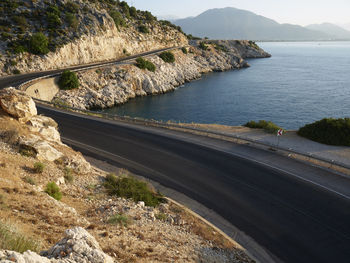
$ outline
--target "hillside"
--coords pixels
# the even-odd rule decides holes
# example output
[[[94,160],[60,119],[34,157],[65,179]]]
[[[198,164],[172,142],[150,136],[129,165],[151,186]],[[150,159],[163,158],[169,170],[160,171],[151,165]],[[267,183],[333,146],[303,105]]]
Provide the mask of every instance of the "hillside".
[[[172,46],[179,46],[187,44],[187,38],[173,25],[166,21],[158,21],[150,12],[137,10],[133,7],[129,7],[126,2],[110,0],[97,1],[93,0],[84,1],[80,0],[39,0],[35,1],[27,0],[2,0],[0,4],[0,75],[59,68],[77,64],[82,64],[113,59],[127,55]]]
[[[306,26],[306,28],[313,30],[316,30],[325,33],[329,35],[334,39],[350,39],[350,31],[346,30],[343,28],[339,26],[329,23],[324,23],[322,24],[314,24]]]
[[[293,41],[302,40],[327,40],[332,38],[323,32],[308,29],[300,26],[288,24],[280,24],[275,21],[248,11],[227,7],[229,8],[207,10],[207,11],[197,16],[197,17],[175,20],[174,23],[182,28],[185,33],[201,37],[208,37],[212,39],[240,39],[263,40],[289,40]]]

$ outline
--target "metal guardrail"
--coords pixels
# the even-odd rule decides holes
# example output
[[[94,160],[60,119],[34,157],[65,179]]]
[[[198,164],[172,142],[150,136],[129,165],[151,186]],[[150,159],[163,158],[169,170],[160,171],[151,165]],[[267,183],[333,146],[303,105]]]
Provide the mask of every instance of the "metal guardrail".
[[[166,128],[178,128],[196,132],[202,132],[218,136],[222,136],[251,143],[265,147],[274,148],[279,150],[284,151],[290,154],[294,154],[302,156],[307,158],[311,158],[315,160],[334,165],[350,170],[350,165],[330,159],[325,158],[315,155],[311,153],[307,153],[295,150],[291,148],[287,148],[275,145],[271,143],[263,142],[242,136],[237,135],[223,132],[214,131],[206,129],[182,126],[178,124],[154,120],[145,119],[137,117],[133,118],[128,116],[113,115],[105,113],[80,109],[56,104],[38,99],[33,99],[39,103],[48,104],[55,107],[59,107],[68,110],[76,112],[80,112],[84,114],[101,116],[106,119],[128,122],[131,122],[144,125],[154,126]],[[103,64],[94,65],[76,69],[72,69],[71,71],[76,72],[84,71],[92,69],[101,68],[118,64],[122,64],[127,63],[132,61],[136,58],[140,56],[148,57],[167,50],[172,50],[177,49],[182,47],[170,47],[172,48],[167,48],[151,53],[149,52],[137,55],[127,58],[116,61],[103,63]],[[22,90],[25,86],[33,82],[40,81],[40,80],[55,77],[62,73],[55,73],[32,79],[18,85],[17,88]]]
[[[238,140],[240,140],[265,147],[276,149],[283,151],[290,154],[294,154],[309,158],[341,167],[341,168],[350,169],[350,165],[344,163],[329,159],[318,156],[311,153],[307,153],[295,150],[295,149],[278,146],[278,148],[275,144],[263,142],[246,137],[228,133],[224,132],[214,131],[206,129],[183,126],[179,124],[166,122],[155,120],[146,119],[138,117],[134,117],[115,115],[110,114],[96,111],[84,110],[72,107],[61,105],[56,104],[49,102],[37,99],[35,99],[37,102],[75,112],[79,112],[83,114],[93,116],[100,117],[111,120],[120,121],[131,123],[139,124],[147,126],[152,126],[164,128],[174,128],[187,130],[196,132],[200,132],[214,135],[218,136],[222,136]]]

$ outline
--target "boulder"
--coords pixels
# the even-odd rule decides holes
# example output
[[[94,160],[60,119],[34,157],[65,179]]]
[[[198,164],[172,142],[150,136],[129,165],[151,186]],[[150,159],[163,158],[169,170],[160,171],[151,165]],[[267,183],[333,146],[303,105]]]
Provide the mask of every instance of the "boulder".
[[[37,115],[37,110],[34,102],[31,97],[22,92],[11,87],[1,90],[0,91],[0,105],[3,110],[10,115],[20,120],[28,120],[33,116]]]
[[[63,158],[63,160],[66,166],[74,170],[76,173],[81,174],[86,174],[90,172],[91,171],[91,167],[90,163],[85,160],[81,153],[77,152],[73,154],[70,154],[67,156]]]
[[[30,251],[27,251],[22,254],[12,251],[0,250],[0,263],[14,262],[25,263],[70,263],[74,262],[79,263],[83,263],[87,262],[94,263],[111,263],[115,262],[110,256],[104,253],[97,242],[94,237],[89,234],[86,230],[80,227],[75,227],[77,228],[70,229],[65,232],[65,237],[54,246],[47,251],[43,251],[40,255]]]
[[[38,116],[34,116],[28,120],[27,124],[30,130],[31,131],[40,133],[46,140],[54,142],[61,143],[61,140],[60,135],[57,129],[58,125],[57,124],[54,120],[50,118],[45,116],[37,115]]]

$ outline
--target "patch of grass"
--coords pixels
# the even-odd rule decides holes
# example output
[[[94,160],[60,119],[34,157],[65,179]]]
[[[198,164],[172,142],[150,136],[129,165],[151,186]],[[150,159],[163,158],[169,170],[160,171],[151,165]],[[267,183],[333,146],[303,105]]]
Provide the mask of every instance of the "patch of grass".
[[[162,221],[166,221],[168,217],[167,216],[165,213],[160,213],[162,212],[158,213],[155,215],[155,218]]]
[[[71,107],[71,105],[67,102],[61,99],[57,98],[56,97],[53,101],[52,99],[52,104],[53,102],[54,106],[64,108]]]
[[[131,219],[126,215],[120,214],[116,214],[109,218],[107,222],[110,224],[116,225],[120,225],[125,227],[129,225],[131,223]]]
[[[62,199],[62,194],[59,188],[55,182],[49,182],[46,186],[45,191],[46,193],[55,199],[59,201],[60,200]]]
[[[17,229],[12,225],[6,223],[2,221],[0,221],[0,249],[15,251],[22,253],[28,250],[34,251],[35,252],[39,252],[40,248],[40,243],[30,238],[23,234]]]
[[[350,118],[341,118],[337,119],[329,118],[325,118],[312,124],[308,124],[298,130],[298,135],[320,143],[323,143],[328,145],[343,146],[350,146]]]
[[[36,150],[32,147],[25,145],[20,145],[19,152],[22,156],[30,157],[35,158],[37,154]]]
[[[140,57],[136,59],[136,66],[140,68],[141,69],[146,69],[152,72],[155,72],[156,68],[156,66],[151,62],[141,57]]]
[[[35,179],[29,176],[27,176],[23,178],[23,181],[31,185],[36,185],[36,183]]]
[[[33,171],[36,173],[40,174],[43,173],[45,166],[44,164],[40,162],[35,162],[37,163],[34,163]]]
[[[68,167],[65,167],[64,170],[64,174],[65,182],[68,183],[73,183],[74,179],[73,173],[73,169]]]
[[[262,129],[267,132],[270,133],[277,133],[278,130],[283,129],[272,122],[270,121],[260,120],[259,122],[251,121],[250,121],[243,126],[255,129]]]
[[[175,57],[173,53],[169,51],[164,51],[166,52],[162,52],[159,56],[164,62],[169,63],[174,63],[175,61]]]
[[[106,177],[106,181],[104,182],[104,186],[107,190],[110,195],[116,195],[120,197],[129,198],[133,199],[135,202],[144,201],[146,205],[154,207],[165,201],[163,197],[159,194],[152,191],[148,186],[146,182],[143,182],[132,177],[126,176],[121,176],[117,177],[115,174],[110,174]]]
[[[228,48],[223,45],[217,44],[215,44],[215,48],[217,51],[228,52],[229,51]]]
[[[75,72],[72,72],[68,70],[65,70],[61,75],[58,82],[60,89],[65,90],[70,90],[78,88],[80,84],[77,76]]]

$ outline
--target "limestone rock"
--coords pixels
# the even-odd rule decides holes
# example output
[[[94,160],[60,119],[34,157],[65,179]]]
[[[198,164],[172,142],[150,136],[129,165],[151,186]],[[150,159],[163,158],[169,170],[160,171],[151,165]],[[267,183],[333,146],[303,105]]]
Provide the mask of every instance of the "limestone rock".
[[[76,153],[68,154],[70,155],[64,157],[63,159],[66,166],[74,170],[76,173],[81,174],[86,174],[90,172],[91,171],[91,167],[90,163],[85,160],[81,153],[75,152]]]
[[[0,91],[0,104],[3,110],[10,115],[18,119],[27,120],[33,116],[37,115],[37,110],[34,102],[31,97],[22,92],[11,87],[1,90]]]
[[[11,251],[0,251],[0,263],[16,262],[21,263],[83,263],[87,262],[94,263],[111,263],[115,262],[110,256],[104,253],[97,242],[94,237],[89,234],[86,230],[80,227],[75,227],[77,228],[70,229],[65,232],[65,237],[49,250],[41,253],[41,256],[31,251],[27,251],[22,254]]]
[[[49,141],[58,142],[56,143],[61,143],[61,140],[60,135],[57,129],[58,125],[57,124],[54,120],[50,118],[45,116],[41,116],[37,115],[38,116],[33,116],[27,123],[28,126],[30,130],[31,131],[40,133],[43,137]]]

